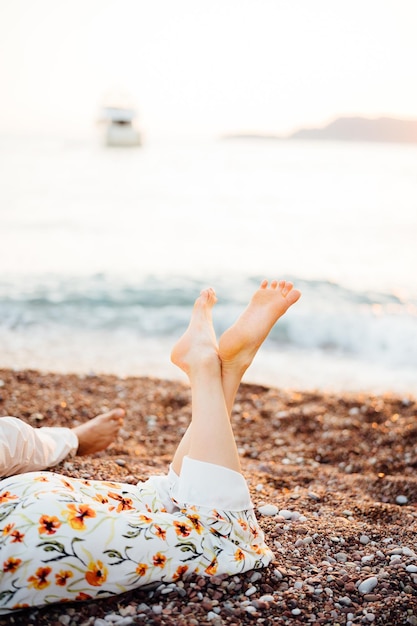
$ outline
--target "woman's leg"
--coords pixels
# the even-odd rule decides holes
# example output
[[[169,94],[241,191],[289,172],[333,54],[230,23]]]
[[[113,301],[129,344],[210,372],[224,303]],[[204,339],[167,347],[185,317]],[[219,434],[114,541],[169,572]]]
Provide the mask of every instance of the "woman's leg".
[[[301,294],[298,290],[294,289],[292,283],[285,281],[272,281],[268,288],[268,281],[264,280],[252,298],[247,308],[234,325],[222,334],[219,344],[219,355],[222,362],[222,384],[227,409],[230,417],[238,389],[243,375],[251,363],[258,349],[278,319],[286,312],[288,308],[298,300]],[[173,468],[179,474],[184,455],[188,454],[191,438],[191,424],[183,437],[174,456]]]
[[[195,303],[190,324],[187,330],[174,347],[171,358],[189,377],[192,397],[192,421],[187,443],[190,447],[186,452],[190,458],[222,466],[240,472],[240,462],[224,396],[222,384],[221,364],[217,350],[217,343],[212,323],[211,310],[217,299],[212,288],[203,291]],[[174,471],[179,473],[182,460],[176,455],[173,462]]]
[[[251,363],[258,349],[278,319],[286,312],[288,308],[298,300],[301,294],[298,290],[294,289],[292,283],[285,281],[272,281],[270,287],[265,279],[255,293],[246,309],[232,327],[225,331],[219,341],[219,355],[222,367],[222,385],[227,411],[230,417],[238,389],[243,375]],[[189,453],[191,438],[191,424],[183,437],[176,451],[173,462],[173,468],[179,476],[183,457]]]
[[[298,290],[294,289],[292,282],[282,281],[272,281],[268,287],[268,281],[264,280],[259,288],[254,294],[248,306],[235,323],[221,335],[219,342],[219,354],[222,364],[222,377],[224,393],[229,412],[231,413],[236,394],[243,376],[253,360],[258,350],[279,318],[284,315],[288,308],[300,298],[301,294]]]

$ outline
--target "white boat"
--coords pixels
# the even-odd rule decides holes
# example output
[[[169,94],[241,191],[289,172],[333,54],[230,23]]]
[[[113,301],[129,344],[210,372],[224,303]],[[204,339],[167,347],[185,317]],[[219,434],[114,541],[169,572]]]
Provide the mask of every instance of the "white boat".
[[[106,106],[102,108],[101,121],[105,126],[105,144],[108,146],[141,146],[141,135],[135,124],[136,114],[136,110],[132,108],[113,106]]]

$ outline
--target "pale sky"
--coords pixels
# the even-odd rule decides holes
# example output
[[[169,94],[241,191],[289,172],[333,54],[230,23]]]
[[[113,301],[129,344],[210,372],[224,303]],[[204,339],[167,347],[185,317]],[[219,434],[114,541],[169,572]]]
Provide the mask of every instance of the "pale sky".
[[[93,127],[100,103],[109,92],[120,90],[130,95],[137,106],[144,131],[149,134],[216,134],[236,131],[289,132],[300,125],[320,125],[339,115],[394,116],[417,118],[417,0],[0,0],[0,132],[55,132],[84,133]]]

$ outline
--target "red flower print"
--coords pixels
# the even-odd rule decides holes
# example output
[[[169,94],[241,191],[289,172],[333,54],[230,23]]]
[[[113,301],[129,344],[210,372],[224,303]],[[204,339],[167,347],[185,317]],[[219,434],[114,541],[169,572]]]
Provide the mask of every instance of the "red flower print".
[[[68,504],[67,507],[69,510],[62,513],[68,518],[68,522],[73,529],[78,530],[86,530],[86,525],[84,521],[87,518],[92,518],[96,517],[96,512],[87,505],[85,504]]]
[[[8,572],[13,573],[17,570],[22,561],[13,557],[9,557],[9,559],[3,563],[3,572],[6,573]]]
[[[165,541],[166,539],[166,531],[159,526],[155,524],[154,527],[155,531],[155,535],[161,539]]]
[[[183,577],[188,570],[188,566],[184,566],[178,566],[177,569],[173,575],[173,580],[177,580]]]
[[[195,513],[195,514],[186,516],[188,517],[188,518],[191,522],[194,528],[198,533],[199,534],[201,534],[203,530],[203,525],[201,524],[199,515]]]
[[[55,574],[55,579],[56,585],[61,586],[65,586],[67,582],[68,579],[73,577],[73,573],[71,571],[67,570],[62,570],[57,574]]]
[[[120,512],[126,510],[131,510],[134,508],[132,503],[132,499],[124,497],[116,493],[110,492],[109,491],[108,496],[113,499],[119,501],[119,505],[117,507],[117,512]]]
[[[11,494],[9,491],[6,491],[0,494],[0,503],[4,503],[18,498],[18,496],[16,495]]]
[[[27,580],[30,583],[29,586],[39,590],[45,589],[47,587],[52,583],[46,579],[51,572],[53,570],[49,567],[39,567],[34,575],[29,577]]]
[[[75,599],[79,601],[86,601],[92,599],[92,596],[83,592],[80,592],[76,597]]]
[[[184,522],[182,521],[174,521],[175,532],[180,536],[184,537],[188,537],[190,534],[192,530],[192,528]]]
[[[61,522],[59,520],[56,516],[51,516],[43,515],[39,520],[39,526],[38,530],[40,534],[43,533],[50,535],[55,533],[59,528],[61,526]]]
[[[153,563],[155,567],[159,567],[164,568],[167,560],[166,556],[159,552],[153,556]]]
[[[10,536],[13,537],[12,543],[22,543],[25,535],[21,533],[17,530],[16,530],[12,532]]]

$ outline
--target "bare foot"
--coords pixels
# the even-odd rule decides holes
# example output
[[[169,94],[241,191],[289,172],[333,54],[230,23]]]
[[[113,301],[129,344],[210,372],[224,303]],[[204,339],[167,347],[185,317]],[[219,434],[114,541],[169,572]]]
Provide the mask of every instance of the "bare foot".
[[[92,454],[104,449],[114,441],[122,424],[125,413],[124,409],[116,409],[106,413],[102,414],[72,429],[78,438],[79,444],[77,454],[80,455]]]
[[[217,353],[217,343],[212,321],[212,308],[217,301],[215,293],[211,287],[202,291],[199,297],[196,299],[188,328],[175,345],[171,353],[171,361],[189,375],[194,365],[200,364],[206,360],[220,364]]]
[[[222,335],[219,342],[219,353],[223,370],[235,371],[241,374],[248,368],[259,348],[276,322],[287,310],[293,304],[300,298],[301,294],[298,290],[294,289],[292,283],[284,281],[272,281],[268,287],[268,281],[264,280],[259,288],[255,293],[246,309],[235,323],[227,330]]]

